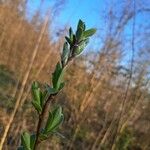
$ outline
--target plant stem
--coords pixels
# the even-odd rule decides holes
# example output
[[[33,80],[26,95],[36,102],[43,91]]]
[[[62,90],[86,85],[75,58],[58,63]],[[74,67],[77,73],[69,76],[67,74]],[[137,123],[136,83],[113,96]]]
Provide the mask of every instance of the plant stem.
[[[40,141],[39,140],[40,131],[42,126],[42,123],[45,117],[46,113],[48,110],[49,106],[49,102],[51,102],[58,93],[54,94],[51,94],[46,101],[43,107],[41,114],[39,114],[39,119],[36,132],[36,137],[34,146],[33,150],[36,150]],[[68,59],[67,63],[65,64],[64,65],[62,61],[61,64],[62,62],[62,67],[63,69],[67,66],[69,62],[73,60],[74,57],[72,56],[71,55]],[[71,51],[75,50],[74,49],[74,45],[72,49],[71,47]]]
[[[44,105],[41,113],[39,116],[39,119],[36,132],[36,138],[33,150],[36,150],[39,142],[40,128],[41,130],[42,123],[45,117],[47,111],[49,107],[49,102],[53,100],[54,98],[54,96],[58,95],[56,94],[54,95],[50,95]]]

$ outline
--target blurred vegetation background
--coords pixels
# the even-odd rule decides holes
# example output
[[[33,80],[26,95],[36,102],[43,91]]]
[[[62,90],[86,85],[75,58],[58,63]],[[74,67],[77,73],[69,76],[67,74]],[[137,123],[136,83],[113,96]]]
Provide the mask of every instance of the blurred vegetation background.
[[[71,64],[65,76],[66,84],[65,89],[57,97],[56,103],[62,105],[64,109],[65,119],[60,131],[64,137],[53,136],[49,141],[45,142],[41,145],[40,150],[105,150],[150,150],[150,58],[150,21],[146,20],[136,20],[137,14],[149,14],[150,8],[149,1],[145,6],[142,0],[137,0],[133,1],[129,0],[124,0],[118,15],[115,5],[111,5],[113,1],[108,1],[107,9],[103,12],[103,16],[106,22],[104,26],[99,25],[98,33],[93,39],[99,39],[100,42],[97,49],[92,50],[92,46],[88,47],[86,52]],[[61,13],[60,5],[61,7],[68,1],[59,0],[41,19],[40,12],[40,7],[30,21],[26,19],[26,5],[29,0],[0,0],[0,141],[0,148],[6,150],[15,150],[20,142],[20,135],[22,131],[28,130],[33,133],[36,128],[37,118],[36,114],[31,104],[31,95],[30,90],[32,81],[39,80],[41,83],[50,82],[52,72],[60,56],[65,35],[68,28],[68,24],[57,31],[57,40],[53,40],[52,27],[53,17],[57,17],[57,13]],[[125,29],[130,28],[132,32],[126,35]],[[136,21],[141,21],[137,26]],[[41,4],[45,1],[41,0]]]

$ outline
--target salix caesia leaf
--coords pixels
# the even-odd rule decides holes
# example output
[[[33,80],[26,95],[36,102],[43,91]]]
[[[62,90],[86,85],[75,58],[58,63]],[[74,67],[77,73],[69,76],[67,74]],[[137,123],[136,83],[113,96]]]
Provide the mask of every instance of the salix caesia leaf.
[[[49,114],[46,125],[44,129],[44,133],[47,133],[49,130],[51,126],[53,119],[53,115],[50,111]]]
[[[83,35],[85,39],[86,38],[87,38],[95,34],[96,33],[96,29],[95,28],[91,28],[91,29],[84,31]]]
[[[73,36],[74,34],[72,28],[70,26],[69,31],[69,37],[71,41],[72,43],[73,41]]]
[[[32,96],[33,98],[32,103],[36,110],[40,113],[42,110],[42,102],[43,104],[41,97],[42,97],[42,93],[40,89],[39,84],[38,82],[33,82],[32,87]]]
[[[63,81],[62,82],[63,78],[63,74],[64,70],[59,62],[58,62],[56,66],[55,70],[52,76],[52,78],[53,88],[57,90],[59,89],[61,84]]]
[[[28,132],[24,132],[21,136],[21,146],[17,149],[20,150],[33,150],[34,145],[35,143],[35,139],[36,135],[34,134],[33,133],[30,137],[30,134]]]
[[[61,107],[57,107],[51,112],[49,112],[49,116],[45,127],[45,131],[46,133],[53,132],[54,132],[55,129],[57,129],[63,120],[64,116],[63,118],[62,108]]]
[[[31,150],[30,145],[30,134],[28,132],[24,132],[21,136],[21,141],[22,145],[25,150]]]
[[[51,125],[51,129],[53,130],[59,126],[63,119],[62,107],[59,106],[55,108],[52,113],[53,115],[53,121]]]
[[[79,20],[76,33],[76,38],[79,43],[81,39],[82,39],[84,31],[85,31],[85,23],[81,20]]]
[[[82,53],[85,48],[87,45],[89,41],[89,39],[84,39],[86,40],[83,40],[79,43],[74,51],[75,56],[76,56]]]
[[[59,86],[59,90],[58,88],[59,92],[65,85],[65,82],[61,82]]]
[[[76,32],[76,37],[78,42],[80,42],[80,41],[82,38],[83,32],[83,28],[79,27]]]
[[[40,92],[39,83],[37,82],[33,82],[32,87],[32,92],[33,100],[36,101],[40,104],[41,90]]]
[[[64,116],[62,112],[62,108],[61,107],[57,107],[51,112],[49,112],[49,117],[48,115],[47,121],[43,130],[41,129],[42,127],[41,125],[44,120],[45,116],[43,112],[46,110],[48,102],[53,99],[60,90],[64,87],[63,76],[65,66],[67,65],[70,60],[79,55],[83,51],[87,44],[89,39],[88,38],[93,35],[96,31],[94,28],[87,30],[86,29],[85,23],[81,20],[80,19],[77,26],[77,30],[74,34],[71,27],[69,30],[69,36],[64,38],[66,38],[66,42],[64,44],[63,50],[60,63],[58,62],[52,75],[52,86],[47,85],[45,88],[44,92],[42,92],[37,81],[32,84],[32,93],[33,99],[32,103],[35,108],[39,113],[39,117],[38,128],[36,134],[30,137],[31,136],[27,133],[23,133],[21,137],[22,141],[22,146],[21,144],[20,150],[29,150],[36,149],[38,144],[39,140],[43,139],[44,140],[48,138],[51,133],[57,133],[57,128],[59,127],[63,120]]]
[[[72,45],[72,42],[70,38],[66,36],[65,37],[66,41],[71,45]]]
[[[82,28],[83,31],[85,31],[86,27],[84,22],[80,19],[77,26],[77,31],[78,29],[78,28]]]
[[[33,150],[35,142],[36,136],[37,135],[33,134],[30,136],[30,146],[31,150]]]
[[[48,93],[47,94],[47,90],[42,91],[44,92],[41,91],[40,100],[41,107],[43,108],[43,106],[47,97]]]
[[[37,110],[39,114],[42,112],[42,108],[40,104],[36,101],[32,101],[32,104],[36,110]]]
[[[69,57],[70,51],[69,46],[68,48],[68,44],[69,43],[65,42],[63,47],[63,51],[61,57],[62,63],[65,65],[67,62]]]

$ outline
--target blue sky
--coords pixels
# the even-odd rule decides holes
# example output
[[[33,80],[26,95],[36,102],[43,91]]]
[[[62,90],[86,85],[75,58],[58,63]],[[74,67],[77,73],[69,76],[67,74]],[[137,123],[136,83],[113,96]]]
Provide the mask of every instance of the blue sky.
[[[67,26],[71,26],[75,30],[78,20],[81,19],[85,22],[86,22],[87,27],[89,28],[93,27],[98,29],[97,35],[104,36],[106,33],[106,25],[107,23],[105,19],[105,14],[111,6],[115,7],[116,14],[120,11],[122,11],[122,7],[124,4],[125,0],[64,0],[65,2],[63,6],[59,5],[58,10],[59,12],[53,14],[53,20],[52,27],[56,32],[60,29],[63,29],[67,24]],[[41,5],[41,0],[28,0],[27,9],[27,18],[30,20],[36,11],[40,9],[41,13],[40,13],[42,17],[46,13],[48,8],[53,8],[54,5],[58,6],[59,1],[64,1],[62,0],[43,0],[43,2]],[[143,13],[136,16],[136,25],[137,25],[136,31],[144,32],[143,31],[144,28],[139,28],[138,26],[143,25],[150,24],[150,21],[148,21],[149,16],[147,13]],[[89,45],[90,45],[96,49],[100,47],[101,47],[102,43],[99,38],[92,38],[92,39]],[[132,20],[131,20],[126,27],[124,35],[128,38],[129,36],[129,41],[132,34]],[[150,2],[146,2],[143,0],[141,0],[139,5],[144,5],[144,2],[146,7],[149,7]],[[55,12],[55,10],[52,11]]]
[[[81,19],[85,21],[88,27],[92,27],[94,26],[96,27],[100,22],[100,16],[98,13],[101,9],[103,7],[104,3],[102,0],[66,0],[66,2],[62,7],[64,8],[58,8],[61,9],[59,15],[55,16],[55,22],[60,25],[58,26],[66,25],[68,22],[71,26],[75,27],[79,19]],[[42,5],[40,5],[40,0],[29,0],[27,5],[28,15],[30,17],[33,15],[36,10],[40,8],[42,13],[45,13],[49,7],[53,7],[56,2],[57,4],[56,0],[44,0]]]
[[[102,11],[102,10],[104,6],[104,2],[101,0],[64,0],[66,1],[63,6],[59,8],[60,12],[55,14],[54,13],[52,28],[53,26],[53,30],[57,31],[59,29],[63,29],[66,25],[69,26],[73,27],[74,31],[76,29],[77,23],[79,19],[82,19],[86,24],[87,28],[93,28],[93,27],[98,29],[99,28],[99,24],[102,24],[102,22],[100,18],[99,12]],[[40,0],[29,0],[27,6],[27,18],[30,19],[31,19],[35,12],[39,9],[41,10],[41,16],[45,16],[43,15],[47,12],[48,8],[53,8],[53,6],[57,4],[56,0],[44,0],[42,6]],[[97,40],[93,40],[92,43],[96,43],[98,42]],[[94,44],[94,46],[96,45],[98,44]],[[60,1],[62,0],[58,0]]]
[[[27,18],[30,19],[31,19],[35,12],[40,9],[41,11],[41,16],[45,16],[43,15],[47,12],[48,8],[53,8],[54,4],[55,5],[57,6],[59,3],[59,1],[64,1],[64,5],[63,6],[58,8],[58,10],[61,12],[54,14],[53,21],[54,26],[58,28],[64,27],[65,25],[72,26],[75,30],[76,26],[76,25],[79,19],[81,19],[85,22],[86,22],[87,27],[91,28],[92,27],[100,28],[104,26],[105,26],[105,19],[104,21],[105,14],[111,6],[115,7],[115,12],[117,13],[120,11],[122,11],[122,7],[125,3],[124,4],[125,0],[28,0],[27,7]],[[136,16],[136,24],[139,24],[143,22],[148,23],[150,22],[149,20],[148,22],[149,16],[149,14],[143,13]],[[146,2],[143,0],[141,0],[141,4],[145,5],[145,7],[150,8],[150,2]],[[131,26],[129,22],[129,26],[128,24],[127,28],[130,29]],[[140,5],[140,3],[137,3],[137,5]],[[42,1],[43,3],[40,2]],[[130,32],[129,30],[127,31]]]

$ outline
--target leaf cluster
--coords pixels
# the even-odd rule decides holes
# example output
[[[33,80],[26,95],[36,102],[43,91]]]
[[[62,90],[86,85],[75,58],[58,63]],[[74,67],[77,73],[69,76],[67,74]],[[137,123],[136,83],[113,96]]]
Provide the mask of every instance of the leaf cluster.
[[[64,38],[66,39],[66,40],[63,46],[63,49],[60,62],[58,62],[52,75],[52,85],[45,84],[43,91],[38,82],[33,82],[32,87],[32,98],[33,96],[32,104],[35,109],[38,113],[39,117],[39,121],[38,123],[39,127],[36,134],[31,135],[27,132],[24,132],[21,136],[21,147],[18,148],[21,150],[34,150],[38,140],[42,141],[47,139],[49,138],[51,134],[57,133],[57,131],[59,127],[63,121],[64,117],[62,110],[63,109],[59,106],[55,107],[52,111],[49,111],[49,115],[46,122],[43,129],[42,127],[41,129],[41,124],[43,117],[47,102],[52,99],[50,98],[56,96],[59,91],[63,88],[65,84],[64,83],[63,78],[65,70],[65,67],[69,62],[71,60],[82,52],[88,43],[89,39],[89,37],[93,35],[96,31],[94,28],[86,30],[86,27],[84,22],[80,20],[79,21],[77,27],[77,31],[74,33],[71,27],[69,30],[69,36]]]
[[[63,49],[62,55],[61,57],[62,61],[62,65],[66,65],[68,61],[69,60],[77,56],[82,53],[85,48],[87,45],[89,41],[89,38],[93,35],[95,34],[96,30],[97,29],[93,28],[86,30],[86,26],[84,22],[81,20],[79,20],[77,27],[77,29],[75,33],[73,31],[71,27],[70,27],[69,31],[69,35],[65,37],[66,41],[64,44]]]

